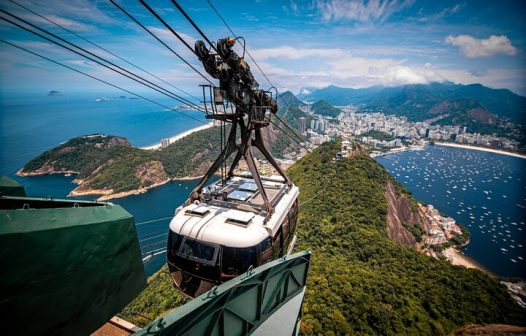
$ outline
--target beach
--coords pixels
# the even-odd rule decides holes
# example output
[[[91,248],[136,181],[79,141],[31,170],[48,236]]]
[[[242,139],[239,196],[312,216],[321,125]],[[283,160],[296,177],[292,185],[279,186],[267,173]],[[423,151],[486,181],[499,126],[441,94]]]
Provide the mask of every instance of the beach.
[[[452,143],[439,142],[435,142],[435,145],[453,147],[459,148],[476,150],[488,152],[505,155],[526,159],[526,155],[515,153],[510,152],[502,150],[495,149],[483,147],[468,145]]]
[[[466,256],[460,252],[456,247],[450,247],[442,251],[442,253],[451,264],[459,266],[463,266],[467,268],[473,268],[478,269],[485,273],[492,275],[494,275],[486,269],[481,265],[472,259]]]
[[[195,132],[207,129],[213,127],[213,122],[211,122],[206,124],[189,130],[169,138],[169,140],[170,144],[175,143],[174,142],[183,138]],[[149,146],[140,147],[141,149],[152,150],[160,149],[161,148],[161,144],[160,142]]]

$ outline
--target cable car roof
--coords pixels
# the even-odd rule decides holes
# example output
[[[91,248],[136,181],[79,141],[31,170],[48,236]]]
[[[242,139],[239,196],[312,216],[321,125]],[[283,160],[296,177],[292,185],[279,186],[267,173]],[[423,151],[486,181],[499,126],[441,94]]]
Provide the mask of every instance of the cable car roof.
[[[227,201],[210,200],[206,202],[196,203],[178,208],[177,212],[170,224],[170,228],[173,232],[202,241],[233,247],[249,247],[257,245],[266,238],[275,234],[299,194],[297,186],[288,187],[282,179],[277,177],[263,178],[265,188],[275,206],[275,211],[265,224],[265,219],[267,215],[264,211],[258,209],[262,202],[257,191],[253,192],[247,190],[253,182],[251,178],[239,176],[231,179],[222,187],[220,181],[208,187],[206,192],[227,193]],[[243,193],[248,194],[247,198],[229,197],[234,193],[239,194]]]

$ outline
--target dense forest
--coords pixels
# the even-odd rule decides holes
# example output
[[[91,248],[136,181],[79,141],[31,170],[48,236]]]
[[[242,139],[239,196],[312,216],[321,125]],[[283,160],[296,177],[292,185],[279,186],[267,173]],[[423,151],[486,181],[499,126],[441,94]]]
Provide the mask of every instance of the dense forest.
[[[389,180],[395,184],[397,193],[411,195],[404,187],[394,182],[386,170],[366,155],[334,161],[333,157],[340,147],[340,143],[332,142],[323,145],[291,166],[287,172],[300,189],[300,212],[298,220],[298,250],[310,249],[313,253],[303,312],[302,332],[307,335],[335,335],[340,334],[377,335],[445,335],[462,326],[471,323],[503,323],[518,324],[526,322],[526,311],[517,305],[497,279],[490,277],[479,271],[451,265],[447,262],[431,258],[399,245],[389,239],[386,230],[386,217],[387,211],[386,186]],[[124,310],[123,314],[143,324],[186,301],[171,284],[165,267],[151,281],[146,290]]]

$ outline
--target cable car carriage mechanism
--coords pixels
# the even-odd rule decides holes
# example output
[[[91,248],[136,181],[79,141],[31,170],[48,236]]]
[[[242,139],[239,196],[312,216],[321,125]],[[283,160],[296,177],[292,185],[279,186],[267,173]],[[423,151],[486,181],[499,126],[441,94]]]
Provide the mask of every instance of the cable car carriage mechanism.
[[[175,285],[184,293],[194,298],[215,286],[247,271],[251,266],[256,267],[291,252],[295,239],[294,235],[298,211],[298,189],[288,178],[267,149],[263,141],[261,129],[269,125],[270,116],[279,110],[273,92],[261,90],[253,76],[247,63],[232,48],[238,39],[226,38],[217,40],[216,47],[212,46],[217,53],[210,52],[202,41],[195,42],[195,51],[207,72],[219,81],[219,86],[202,85],[204,104],[208,118],[221,123],[221,153],[191,193],[187,201],[179,208],[170,223],[167,251],[167,259],[170,273]],[[257,149],[280,175],[260,176],[253,157],[253,146]],[[234,171],[243,157],[250,171],[238,174]],[[205,186],[219,169],[221,176],[220,180]]]

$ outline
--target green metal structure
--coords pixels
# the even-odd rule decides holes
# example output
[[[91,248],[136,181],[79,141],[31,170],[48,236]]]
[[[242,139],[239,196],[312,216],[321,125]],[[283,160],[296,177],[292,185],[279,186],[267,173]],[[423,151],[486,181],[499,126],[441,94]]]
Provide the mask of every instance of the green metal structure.
[[[25,197],[26,195],[25,191],[22,185],[17,182],[6,176],[0,176],[0,196],[12,196]]]
[[[119,206],[107,203],[4,196],[0,196],[0,258],[2,270],[0,276],[0,313],[4,322],[3,335],[82,335],[89,334],[97,329],[117,313],[146,286],[144,271],[133,216]]]
[[[187,304],[176,309],[167,315],[156,320],[134,335],[250,335],[288,335],[297,334],[301,315],[301,309],[310,258],[310,251],[305,251],[270,262],[247,272],[205,293]]]

